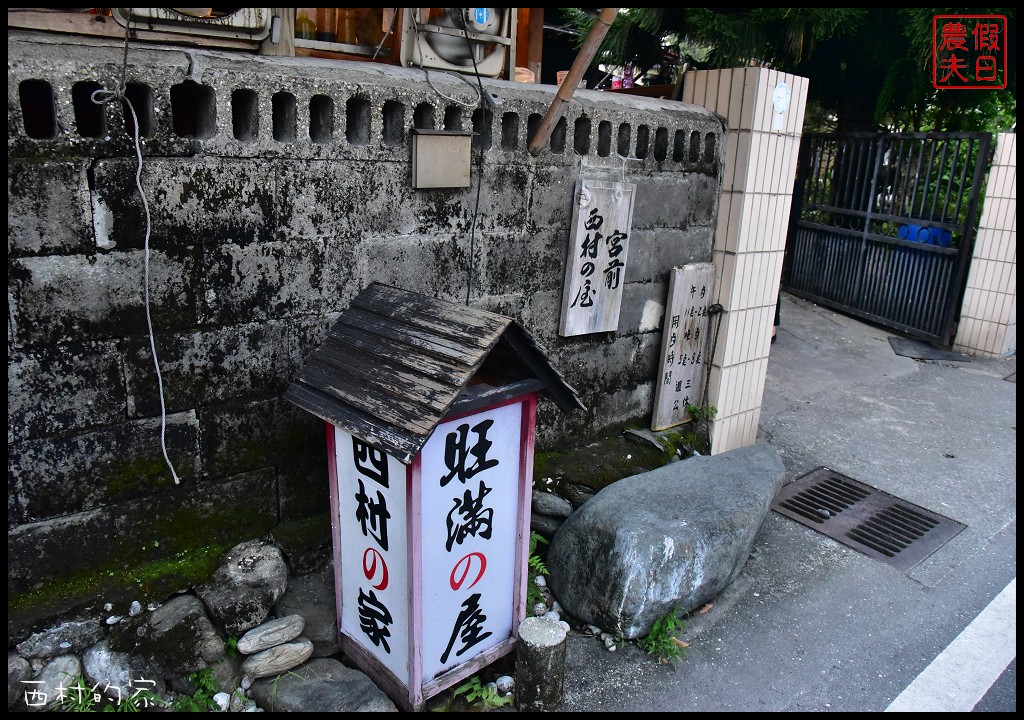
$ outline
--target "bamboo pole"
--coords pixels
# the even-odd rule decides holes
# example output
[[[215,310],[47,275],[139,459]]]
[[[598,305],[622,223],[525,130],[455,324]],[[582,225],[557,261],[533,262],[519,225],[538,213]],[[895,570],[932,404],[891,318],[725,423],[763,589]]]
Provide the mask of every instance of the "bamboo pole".
[[[576,57],[565,79],[559,87],[556,95],[528,147],[530,154],[536,156],[548,142],[554,127],[561,117],[565,103],[571,99],[580,80],[595,56],[599,47],[618,12],[618,8],[603,8],[598,19],[592,27],[580,51]]]

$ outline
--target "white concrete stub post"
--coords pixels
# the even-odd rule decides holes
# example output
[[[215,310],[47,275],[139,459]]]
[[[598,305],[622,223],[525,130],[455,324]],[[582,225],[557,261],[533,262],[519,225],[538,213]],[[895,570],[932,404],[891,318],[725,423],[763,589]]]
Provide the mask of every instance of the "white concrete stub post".
[[[525,618],[519,625],[519,637],[516,650],[516,681],[515,688],[517,709],[521,712],[545,712],[554,711],[563,698],[567,631],[563,622],[542,616]]]

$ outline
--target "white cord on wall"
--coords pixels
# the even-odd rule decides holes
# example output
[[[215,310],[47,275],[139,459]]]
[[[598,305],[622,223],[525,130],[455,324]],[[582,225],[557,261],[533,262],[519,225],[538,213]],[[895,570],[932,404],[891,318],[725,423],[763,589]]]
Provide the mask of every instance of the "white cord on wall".
[[[135,178],[135,185],[144,210],[145,223],[144,246],[144,301],[149,341],[158,385],[161,414],[161,430],[160,437],[163,456],[173,478],[175,484],[180,484],[180,480],[169,457],[166,444],[166,412],[162,379],[156,348],[150,310],[149,275],[150,277],[149,246],[151,227],[151,219],[148,204],[141,183],[141,178],[143,163],[140,141],[138,117],[131,102],[125,94],[125,76],[127,63],[128,41],[128,30],[126,26],[124,57],[120,85],[114,92],[102,89],[94,91],[90,97],[93,102],[100,105],[107,104],[120,99],[129,110],[132,118],[134,146],[137,164]],[[130,24],[130,11],[127,23]]]

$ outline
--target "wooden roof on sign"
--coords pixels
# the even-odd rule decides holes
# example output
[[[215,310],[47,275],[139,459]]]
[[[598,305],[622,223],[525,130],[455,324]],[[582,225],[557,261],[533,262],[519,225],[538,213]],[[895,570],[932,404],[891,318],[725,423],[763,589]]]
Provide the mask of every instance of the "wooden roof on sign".
[[[575,391],[549,362],[528,331],[512,318],[373,282],[357,296],[295,376],[283,395],[287,400],[384,451],[406,464],[410,463],[446,415],[534,391],[545,391],[563,411],[585,408]]]

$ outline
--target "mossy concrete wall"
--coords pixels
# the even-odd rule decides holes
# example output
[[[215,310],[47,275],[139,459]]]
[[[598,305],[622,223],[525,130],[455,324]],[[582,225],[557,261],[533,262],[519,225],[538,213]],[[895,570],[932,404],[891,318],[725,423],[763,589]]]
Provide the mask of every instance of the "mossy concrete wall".
[[[651,410],[668,273],[674,265],[710,261],[722,171],[722,123],[708,111],[682,103],[586,91],[577,92],[547,147],[534,158],[525,146],[554,97],[556,87],[484,81],[503,101],[498,114],[480,110],[473,85],[453,76],[381,65],[132,45],[124,78],[140,120],[144,207],[135,191],[136,153],[121,105],[93,106],[91,90],[118,86],[124,49],[119,44],[55,35],[9,33],[8,86],[9,636],[62,612],[124,589],[142,595],[152,575],[180,579],[166,568],[178,558],[182,568],[216,550],[328,510],[323,423],[280,399],[292,375],[361,288],[378,281],[494,311],[522,321],[587,404],[588,412],[562,416],[548,400],[539,405],[538,448],[564,445]],[[619,331],[564,339],[557,332],[574,185],[582,170],[637,184]],[[474,130],[472,185],[464,189],[413,190],[411,182],[411,131],[414,127]],[[182,482],[174,484],[161,453],[161,397],[150,349],[144,300],[147,227],[150,310],[162,376],[167,450]]]

